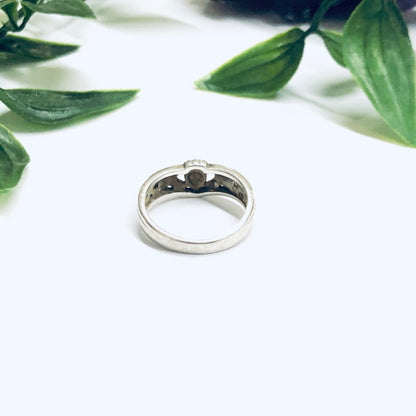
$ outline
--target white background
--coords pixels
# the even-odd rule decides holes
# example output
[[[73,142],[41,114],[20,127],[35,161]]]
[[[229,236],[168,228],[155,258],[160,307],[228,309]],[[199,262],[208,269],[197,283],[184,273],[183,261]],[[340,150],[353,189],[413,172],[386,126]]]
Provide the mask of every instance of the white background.
[[[230,97],[195,90],[192,82],[244,49],[285,29],[284,25],[216,13],[205,1],[101,1],[89,2],[99,16],[97,22],[36,16],[25,34],[84,45],[79,53],[39,65],[0,73],[2,86],[84,90],[118,88],[142,88],[136,100],[119,110],[63,128],[48,128],[25,122],[2,108],[0,117],[27,149],[32,159],[17,189],[0,197],[0,416],[163,416],[242,415],[323,416],[416,415],[416,318],[416,174],[415,151],[378,139],[392,134],[354,85],[349,74],[331,60],[319,38],[309,38],[300,70],[278,98],[264,101]],[[223,253],[201,256],[172,253],[149,244],[139,233],[135,202],[140,185],[153,171],[197,157],[237,169],[249,179],[255,191],[257,206],[254,228],[245,242]],[[204,216],[216,214],[204,207]]]

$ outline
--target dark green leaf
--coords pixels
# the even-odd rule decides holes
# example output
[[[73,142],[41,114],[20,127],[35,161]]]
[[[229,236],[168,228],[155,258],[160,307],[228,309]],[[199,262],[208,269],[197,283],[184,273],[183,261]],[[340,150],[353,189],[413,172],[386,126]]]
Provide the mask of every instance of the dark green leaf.
[[[38,12],[48,14],[56,14],[74,16],[88,18],[95,18],[94,14],[90,7],[86,4],[84,0],[45,0],[47,1],[38,4],[34,4],[28,1],[22,1],[21,5],[34,12]]]
[[[388,124],[397,131],[407,145],[416,146],[416,97],[415,74],[415,58],[409,37],[407,28],[400,11],[394,0],[364,0],[353,13],[347,23],[344,30],[343,53],[345,62],[360,86],[364,90],[376,109]]]
[[[329,52],[336,62],[345,68],[345,64],[343,56],[343,50],[342,41],[343,37],[342,33],[337,32],[330,30],[319,30],[317,33],[321,36]]]
[[[0,192],[12,188],[16,186],[20,179],[25,166],[29,163],[30,159],[28,155],[23,147],[6,127],[0,124]]]
[[[195,83],[198,88],[232,95],[261,98],[273,96],[289,81],[296,71],[302,57],[304,46],[304,32],[297,27],[256,45],[237,56],[219,68]]]
[[[125,104],[129,101],[137,94],[138,90],[89,91],[85,92],[56,91],[28,89],[12,89],[8,90],[0,89],[0,100],[11,110],[23,118],[33,122],[47,124],[56,124],[70,121],[117,108]]]
[[[80,47],[76,45],[63,44],[33,39],[11,35],[8,35],[0,39],[0,69],[5,68],[7,69],[18,64],[38,62],[44,60],[52,59],[64,55],[68,54],[78,49]]]

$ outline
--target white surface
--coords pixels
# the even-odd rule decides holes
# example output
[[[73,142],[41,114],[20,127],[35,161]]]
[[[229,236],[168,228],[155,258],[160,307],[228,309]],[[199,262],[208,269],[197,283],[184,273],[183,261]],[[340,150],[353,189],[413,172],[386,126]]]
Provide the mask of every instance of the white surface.
[[[119,2],[93,2],[102,23],[63,20],[53,32],[44,30],[43,37],[83,43],[80,52],[53,62],[0,74],[4,86],[87,89],[100,88],[142,88],[138,98],[120,110],[60,130],[33,126],[4,111],[0,121],[10,127],[33,158],[18,188],[10,196],[0,196],[0,410],[2,416],[216,415],[349,416],[415,415],[416,361],[415,313],[416,277],[415,246],[416,238],[415,151],[373,138],[389,134],[362,94],[352,87],[348,73],[333,63],[318,38],[309,39],[299,72],[278,99],[262,101],[229,97],[194,90],[192,82],[240,51],[285,29],[253,20],[211,17],[201,12],[205,3],[193,1]],[[150,246],[140,238],[136,213],[136,196],[141,184],[154,170],[197,157],[237,169],[249,179],[255,191],[257,210],[253,231],[243,243],[229,251],[207,256],[180,255]],[[39,37],[51,18],[34,20],[30,30]],[[114,4],[129,6],[129,19],[115,13]]]

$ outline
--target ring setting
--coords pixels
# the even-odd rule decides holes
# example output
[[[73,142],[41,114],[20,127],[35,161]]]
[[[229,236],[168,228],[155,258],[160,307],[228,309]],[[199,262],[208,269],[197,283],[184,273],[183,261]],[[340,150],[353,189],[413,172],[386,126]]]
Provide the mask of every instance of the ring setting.
[[[165,248],[179,252],[200,254],[218,252],[232,247],[246,237],[252,225],[255,207],[253,192],[250,184],[241,174],[234,170],[221,165],[207,163],[203,160],[196,159],[187,161],[183,164],[169,167],[156,172],[146,180],[139,191],[138,202],[138,211],[140,224],[144,232],[149,238]],[[222,195],[233,199],[240,203],[244,209],[244,213],[236,229],[230,234],[214,240],[188,240],[170,233],[157,225],[150,216],[149,212],[155,202],[171,197],[180,197],[184,196],[197,197],[208,195]]]

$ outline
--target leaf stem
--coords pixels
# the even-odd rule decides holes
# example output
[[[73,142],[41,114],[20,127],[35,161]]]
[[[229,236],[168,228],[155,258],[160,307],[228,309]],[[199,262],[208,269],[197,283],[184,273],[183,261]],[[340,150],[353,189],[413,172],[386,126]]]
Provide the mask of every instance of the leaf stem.
[[[5,6],[4,5],[3,10],[6,14],[13,28],[15,31],[18,27],[18,23],[19,17],[18,13],[17,6],[16,4],[9,4]]]
[[[34,13],[33,11],[26,9],[23,8],[18,11],[17,19],[12,19],[17,21],[14,21],[16,22],[11,21],[9,16],[9,20],[1,27],[0,28],[0,39],[6,36],[8,32],[12,31],[13,32],[21,32],[26,26],[28,22]],[[22,19],[23,17],[23,19],[22,23],[18,24],[17,23],[18,21]]]
[[[307,36],[308,35],[317,32],[319,25],[321,21],[325,16],[329,9],[341,1],[342,0],[324,0],[316,12],[312,20],[310,28],[306,31]]]

